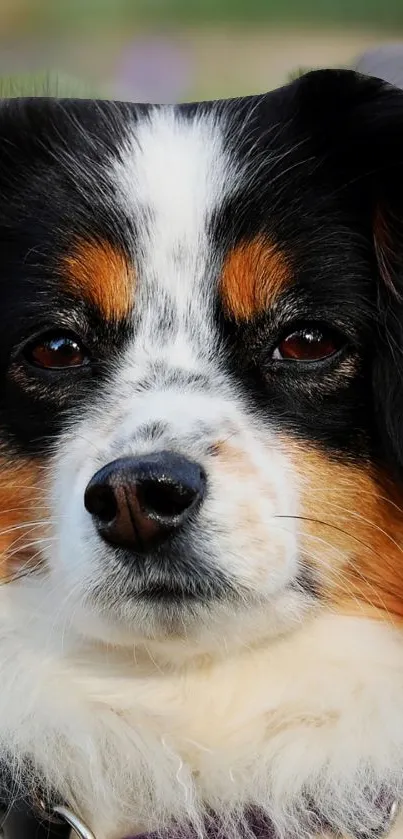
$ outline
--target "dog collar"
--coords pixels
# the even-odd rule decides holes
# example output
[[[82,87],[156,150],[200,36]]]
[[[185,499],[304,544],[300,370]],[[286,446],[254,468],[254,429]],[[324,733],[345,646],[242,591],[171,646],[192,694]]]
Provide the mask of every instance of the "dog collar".
[[[347,833],[344,839],[386,839],[395,823],[399,813],[399,806],[396,798],[390,804],[381,814],[380,825],[365,832],[355,833]],[[97,839],[92,831],[68,808],[62,806],[54,808],[53,812],[67,824],[74,832],[79,839]],[[158,834],[144,834],[137,837],[126,837],[126,839],[160,839]],[[265,837],[273,837],[268,826]],[[187,834],[181,834],[180,839],[188,839]],[[172,839],[168,835],[166,839]],[[264,839],[260,835],[258,839]]]
[[[13,813],[13,806],[11,806],[2,824],[0,821],[0,839],[46,839],[74,839],[96,839],[95,835],[75,813],[67,807],[59,806],[53,808],[53,815],[50,821],[39,816],[32,811]],[[399,810],[398,803],[394,801],[388,811],[383,814],[382,823],[379,827],[365,832],[355,833],[347,833],[344,839],[386,839],[396,820]],[[159,834],[146,834],[138,837],[125,837],[127,839],[160,839]],[[268,827],[265,839],[272,836]],[[187,839],[187,833],[181,835],[181,839]]]
[[[38,796],[35,801],[16,795],[14,787],[14,794],[3,795],[0,800],[0,839],[97,839],[94,833],[74,811],[62,804],[58,804],[50,806]],[[399,802],[395,799],[382,798],[379,802],[379,824],[360,831],[346,828],[343,832],[343,839],[386,839],[394,825],[401,809]],[[183,839],[194,839],[193,832],[179,829],[172,832],[143,834],[139,836],[125,837],[125,839]],[[261,820],[253,827],[249,834],[258,839],[275,839],[273,831],[268,823]],[[325,828],[326,832],[334,833],[329,825],[321,824],[320,819],[316,820],[317,833]],[[210,839],[217,839],[218,834],[222,838],[221,830],[215,837],[214,824],[206,832]],[[314,835],[315,831],[306,831],[307,836]]]

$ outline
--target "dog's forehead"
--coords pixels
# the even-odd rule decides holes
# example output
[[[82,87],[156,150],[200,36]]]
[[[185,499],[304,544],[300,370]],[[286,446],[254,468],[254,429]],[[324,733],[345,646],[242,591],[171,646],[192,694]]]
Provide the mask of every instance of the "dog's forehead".
[[[239,169],[225,144],[226,122],[225,117],[214,109],[195,111],[190,113],[174,107],[151,109],[145,118],[141,118],[131,127],[122,144],[113,172],[120,185],[122,197],[129,213],[145,212],[149,218],[170,228],[173,239],[192,238],[204,224],[214,208],[234,186]]]
[[[90,236],[83,236],[65,261],[68,276],[76,290],[92,297],[106,316],[128,314],[135,296],[137,304],[146,291],[158,290],[175,299],[177,306],[188,307],[192,304],[201,309],[221,282],[225,307],[238,316],[253,308],[257,292],[257,309],[264,307],[263,295],[256,291],[261,280],[271,276],[276,290],[289,278],[287,261],[269,228],[267,215],[263,226],[255,209],[262,201],[263,165],[269,166],[271,151],[263,162],[258,156],[257,149],[263,133],[255,115],[264,97],[257,97],[237,102],[204,104],[198,107],[152,107],[127,121],[114,153],[103,162],[104,172],[114,194],[115,208],[128,222],[123,235],[125,258],[122,251],[99,238],[95,246]],[[256,192],[256,170],[261,167],[261,188]],[[240,300],[238,290],[241,285],[245,290],[247,301]],[[248,201],[247,232],[242,231],[247,203]]]
[[[235,188],[238,167],[225,145],[224,126],[213,111],[186,115],[177,108],[151,110],[146,119],[140,120],[126,137],[118,158],[113,162],[111,177],[116,184],[120,202],[127,217],[133,217],[136,232],[133,244],[133,257],[138,269],[140,282],[151,284],[155,282],[168,292],[184,298],[187,294],[196,292],[212,259],[210,229],[213,216]]]
[[[130,313],[134,302],[157,285],[160,291],[176,299],[177,305],[188,306],[190,301],[202,307],[208,296],[208,291],[217,285],[218,267],[226,250],[233,250],[238,236],[225,218],[225,210],[233,202],[233,218],[241,214],[246,188],[253,167],[251,157],[242,153],[242,137],[247,136],[250,144],[252,120],[262,96],[237,102],[204,104],[200,106],[179,106],[126,110],[113,149],[102,157],[100,189],[107,183],[111,213],[108,221],[108,206],[101,207],[104,229],[98,230],[95,236],[90,223],[78,234],[60,260],[60,269],[63,281],[74,294],[82,295],[96,305],[107,318],[121,319]],[[234,296],[234,289],[254,254],[259,265],[279,267],[281,276],[285,273],[283,262],[272,242],[263,243],[258,229],[249,236],[250,248],[237,249],[227,274],[225,297],[227,307],[246,308]],[[121,222],[119,241],[113,234],[113,222],[119,215]],[[82,177],[81,169],[72,167],[74,178],[79,182]],[[253,278],[249,284],[249,299],[254,282]]]

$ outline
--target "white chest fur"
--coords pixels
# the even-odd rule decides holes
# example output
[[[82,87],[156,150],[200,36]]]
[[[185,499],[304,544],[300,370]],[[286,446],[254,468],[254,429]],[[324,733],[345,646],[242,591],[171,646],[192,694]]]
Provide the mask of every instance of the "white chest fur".
[[[23,617],[9,595],[2,595],[0,627],[0,680],[4,687],[0,695],[0,749],[34,761],[42,776],[64,795],[90,825],[99,839],[114,839],[136,829],[151,829],[165,824],[170,817],[198,820],[204,803],[223,813],[250,803],[264,808],[282,833],[303,806],[308,793],[327,814],[345,824],[356,804],[358,821],[371,817],[371,797],[384,787],[400,798],[403,788],[403,646],[400,632],[385,623],[322,614],[288,637],[217,658],[188,663],[179,669],[159,665],[144,649],[120,650],[63,641],[38,614]]]

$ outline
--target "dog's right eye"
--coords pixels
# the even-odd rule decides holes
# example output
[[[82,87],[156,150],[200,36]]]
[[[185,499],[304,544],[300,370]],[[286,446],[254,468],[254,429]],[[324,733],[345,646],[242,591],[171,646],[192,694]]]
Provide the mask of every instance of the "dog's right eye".
[[[90,360],[88,352],[78,337],[70,333],[58,332],[52,332],[38,337],[24,348],[23,354],[26,361],[33,366],[49,370],[61,370],[81,367],[89,363]]]

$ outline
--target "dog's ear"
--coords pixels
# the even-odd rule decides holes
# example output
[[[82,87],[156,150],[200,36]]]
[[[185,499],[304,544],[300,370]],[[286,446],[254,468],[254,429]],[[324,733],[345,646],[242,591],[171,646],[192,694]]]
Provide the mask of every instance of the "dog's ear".
[[[302,106],[300,111],[314,128],[315,153],[327,176],[331,172],[331,182],[344,193],[344,203],[367,248],[374,276],[374,339],[372,363],[375,434],[381,455],[403,480],[403,91],[379,79],[361,75],[352,71],[316,71],[299,80]]]
[[[378,276],[377,297],[377,325],[373,351],[373,390],[375,419],[382,451],[392,469],[399,478],[403,479],[403,173],[396,172],[401,184],[401,194],[397,200],[383,196],[382,202],[375,208],[373,220],[373,238]]]
[[[372,145],[369,170],[366,176],[367,183],[364,192],[370,212],[370,234],[372,238],[376,281],[376,329],[374,335],[373,358],[372,364],[374,417],[382,456],[399,479],[403,480],[403,91],[393,88],[380,90],[379,107],[373,116],[374,129],[372,138],[369,132],[367,139]]]

